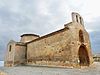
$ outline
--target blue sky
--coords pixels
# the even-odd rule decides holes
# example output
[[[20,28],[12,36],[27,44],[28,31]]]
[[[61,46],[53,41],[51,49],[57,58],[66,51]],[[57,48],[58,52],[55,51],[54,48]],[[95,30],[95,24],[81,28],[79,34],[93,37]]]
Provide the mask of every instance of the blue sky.
[[[3,66],[4,66],[4,61],[0,61],[0,67]]]
[[[100,24],[100,11],[99,6],[100,8],[100,4],[99,0],[0,0],[0,35],[0,57],[1,61],[4,57],[4,56],[6,49],[6,47],[7,43],[11,40],[19,41],[20,39],[20,35],[24,33],[34,33],[39,35],[43,35],[53,31],[57,30],[64,27],[63,26],[63,25],[71,21],[71,12],[77,12],[81,14],[81,16],[83,16],[85,24],[85,27],[88,32],[89,32],[91,41],[92,51],[95,53],[100,53],[99,47],[100,47],[100,27],[99,22]]]

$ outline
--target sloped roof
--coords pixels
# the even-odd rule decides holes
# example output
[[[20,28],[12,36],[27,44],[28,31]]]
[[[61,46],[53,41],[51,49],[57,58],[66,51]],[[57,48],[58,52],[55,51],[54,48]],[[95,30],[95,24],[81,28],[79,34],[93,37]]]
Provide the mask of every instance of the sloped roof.
[[[21,35],[21,37],[26,36],[34,36],[39,37],[39,35],[33,34],[25,34]]]

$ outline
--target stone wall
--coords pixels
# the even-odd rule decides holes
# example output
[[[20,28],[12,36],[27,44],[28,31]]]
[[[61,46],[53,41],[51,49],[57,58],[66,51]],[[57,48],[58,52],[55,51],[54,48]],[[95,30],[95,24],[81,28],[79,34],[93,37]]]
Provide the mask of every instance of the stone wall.
[[[12,40],[8,43],[7,47],[7,51],[4,61],[5,59],[4,64],[4,66],[13,66],[14,64],[14,60],[15,48],[15,43],[16,45],[15,41],[12,41]]]
[[[8,67],[13,66],[20,65],[18,64],[25,63],[25,59],[26,49],[26,45],[22,43],[18,42],[20,43],[14,41],[10,41],[7,47],[7,52],[4,63],[4,66]]]
[[[89,58],[88,60],[90,65],[93,61],[91,49],[90,43],[89,36],[84,27],[84,26],[79,23],[75,22],[71,22],[73,23],[67,23],[69,24],[65,25],[65,28],[60,30],[61,31],[54,32],[52,33],[39,38],[33,41],[28,43],[27,46],[27,60],[28,64],[32,64],[35,65],[33,64],[42,65],[52,65],[67,66],[75,66],[73,67],[79,66],[80,62],[79,55],[79,48],[82,46],[86,48],[87,55]],[[80,29],[82,31],[83,35],[83,40],[85,41],[80,42],[79,33]]]
[[[76,22],[72,22],[68,27],[69,27],[71,34],[72,38],[71,36],[71,45],[70,43],[71,47],[70,51],[71,49],[72,59],[71,57],[73,65],[74,66],[78,66],[79,64],[79,56],[78,53],[79,55],[79,50],[80,46],[82,46],[86,47],[86,49],[89,59],[91,65],[93,63],[93,59],[92,54],[90,42],[89,35],[82,24]],[[80,41],[79,32],[81,30],[83,34],[83,40],[85,41]]]
[[[69,29],[68,30],[65,26],[65,28],[61,30],[47,35],[39,38],[40,39],[37,39],[32,42],[27,44],[27,60],[28,64],[32,64],[43,65],[57,65],[62,66],[67,65],[71,65],[69,61],[70,61],[71,56],[70,52],[71,54],[70,49],[70,43],[71,39],[70,41],[71,35]]]
[[[26,46],[21,44],[16,44],[15,51],[14,64],[14,65],[23,64],[24,64],[26,60],[26,56],[25,58],[26,54],[25,56],[26,52]]]

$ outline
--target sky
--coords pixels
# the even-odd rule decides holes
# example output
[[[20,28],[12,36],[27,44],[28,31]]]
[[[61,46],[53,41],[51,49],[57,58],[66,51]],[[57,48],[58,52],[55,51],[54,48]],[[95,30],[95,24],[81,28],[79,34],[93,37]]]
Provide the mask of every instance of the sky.
[[[4,66],[4,61],[0,61],[0,67],[3,66]]]
[[[20,35],[24,34],[25,33],[30,33],[37,34],[41,36],[56,30],[63,28],[64,24],[66,24],[71,21],[71,12],[78,12],[84,19],[85,27],[86,29],[89,33],[91,42],[92,52],[95,53],[100,53],[99,47],[100,47],[100,12],[100,8],[99,10],[100,4],[99,0],[0,0],[0,60],[3,60],[7,49],[7,43],[11,40],[20,41]]]

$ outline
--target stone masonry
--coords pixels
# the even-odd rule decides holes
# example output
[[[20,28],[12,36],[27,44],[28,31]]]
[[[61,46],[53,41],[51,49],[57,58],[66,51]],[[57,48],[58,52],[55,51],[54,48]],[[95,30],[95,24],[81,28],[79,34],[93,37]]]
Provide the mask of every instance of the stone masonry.
[[[72,22],[69,23],[64,25],[64,28],[59,30],[46,35],[40,37],[39,35],[31,34],[25,34],[21,35],[21,39],[20,42],[16,42],[11,40],[8,44],[7,47],[7,52],[5,58],[4,64],[9,67],[10,66],[15,66],[23,64],[28,65],[46,66],[55,67],[55,66],[60,67],[76,67],[85,66],[89,66],[93,63],[93,59],[91,49],[90,41],[89,36],[87,32],[84,27],[84,25],[83,18],[77,13],[73,12],[72,15]]]

